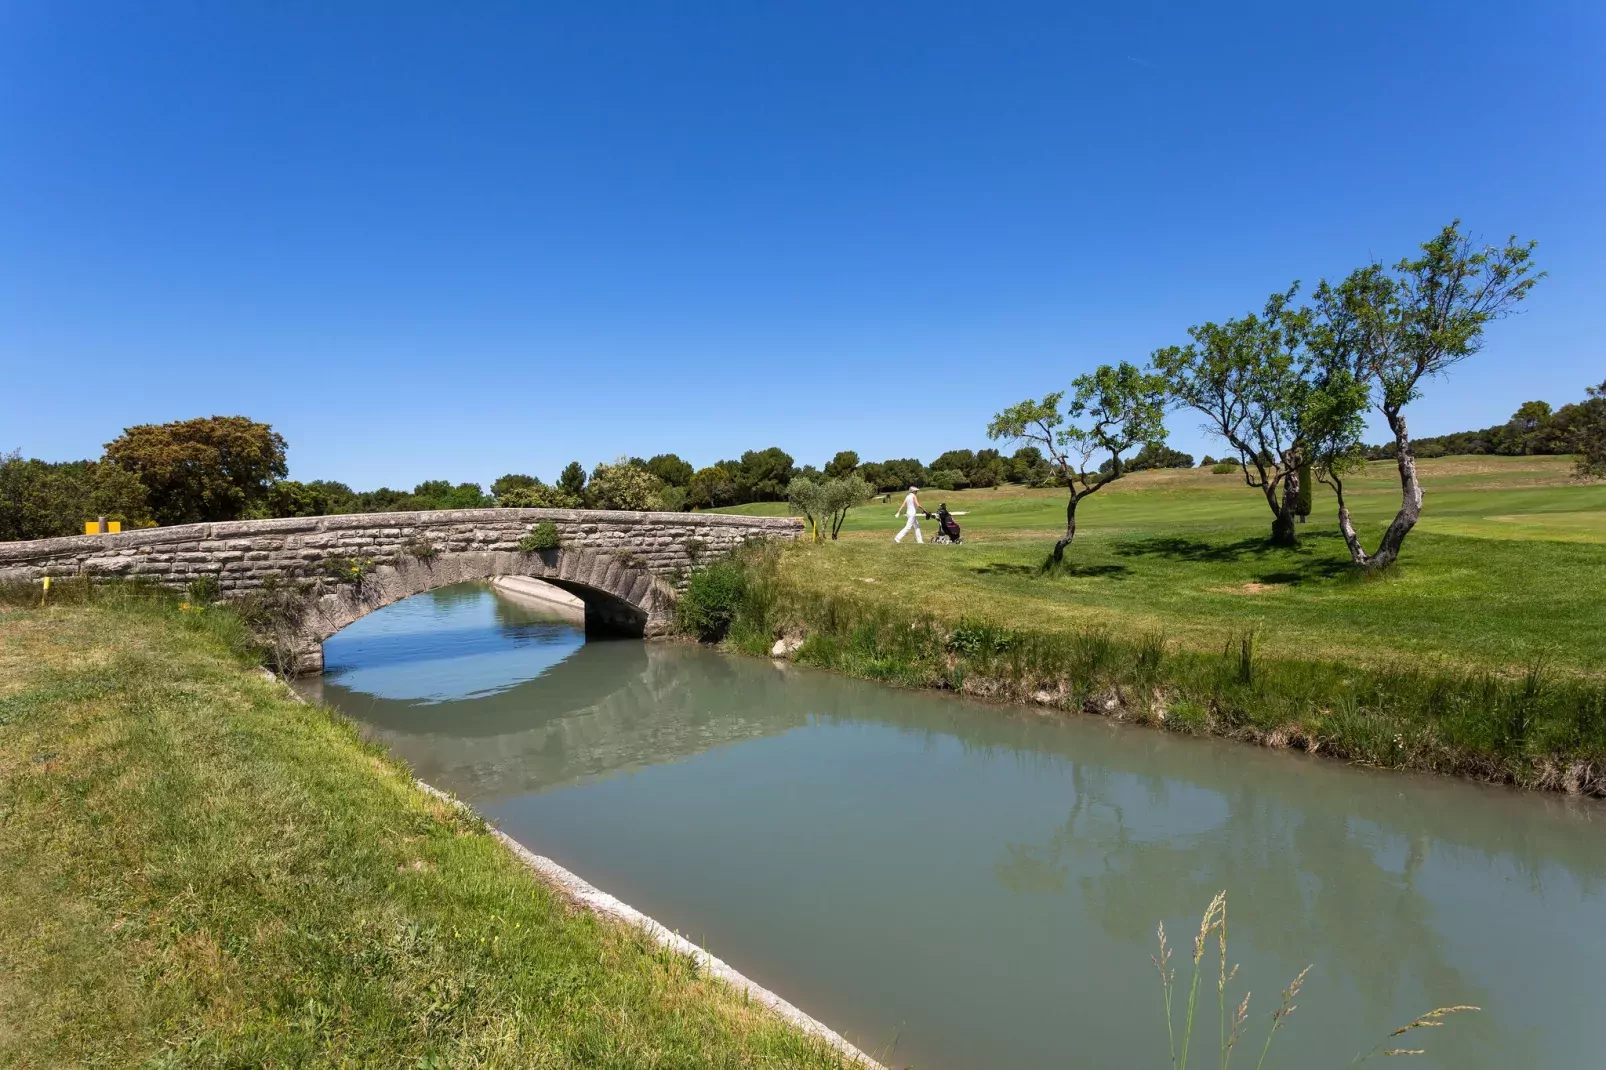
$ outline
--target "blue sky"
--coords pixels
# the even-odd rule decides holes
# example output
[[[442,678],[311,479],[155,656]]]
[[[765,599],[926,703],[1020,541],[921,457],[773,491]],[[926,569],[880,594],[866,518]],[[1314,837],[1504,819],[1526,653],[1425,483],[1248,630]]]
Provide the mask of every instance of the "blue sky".
[[[511,469],[552,478],[563,463],[674,450],[699,465],[773,444],[816,464],[844,446],[876,459],[982,446],[991,414],[1105,361],[1140,360],[1202,319],[1240,315],[1292,280],[1342,274],[1373,256],[1395,261],[1457,215],[1480,235],[1537,237],[1546,279],[1520,316],[1496,325],[1485,348],[1411,412],[1418,435],[1490,425],[1532,396],[1562,404],[1606,376],[1606,197],[1606,4],[1483,4],[1218,5],[826,4],[8,4],[0,10],[0,447],[55,460],[92,456],[125,425],[224,412],[272,422],[290,440],[292,476],[400,486],[435,477],[486,482]],[[1221,451],[1179,413],[1172,441],[1194,453]]]

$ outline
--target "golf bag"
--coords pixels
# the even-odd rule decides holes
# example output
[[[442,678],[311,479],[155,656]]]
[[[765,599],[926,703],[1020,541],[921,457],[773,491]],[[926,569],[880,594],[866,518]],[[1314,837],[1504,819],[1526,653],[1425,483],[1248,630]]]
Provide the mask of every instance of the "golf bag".
[[[960,526],[947,509],[944,502],[939,508],[935,517],[938,523],[939,531],[933,542],[939,544],[960,544],[962,540]],[[927,513],[927,519],[932,518],[932,514]]]

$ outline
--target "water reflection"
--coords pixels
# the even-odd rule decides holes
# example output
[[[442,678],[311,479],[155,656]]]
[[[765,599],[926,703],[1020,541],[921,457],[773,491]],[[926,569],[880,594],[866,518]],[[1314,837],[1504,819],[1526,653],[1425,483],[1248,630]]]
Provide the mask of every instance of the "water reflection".
[[[1279,1065],[1338,1066],[1417,1012],[1446,1002],[1475,1002],[1490,1010],[1432,1035],[1426,1066],[1587,1065],[1606,1035],[1593,1012],[1596,970],[1606,951],[1601,807],[1435,779],[1371,773],[1327,762],[1077,719],[1063,720],[900,691],[681,646],[622,642],[564,645],[479,591],[434,616],[443,653],[426,655],[441,680],[380,644],[337,659],[346,668],[324,695],[360,718],[426,778],[472,799],[513,834],[732,959],[742,968],[873,1047],[898,1030],[900,1060],[933,1067],[1165,1064],[1149,953],[1157,920],[1185,935],[1214,891],[1230,889],[1233,949],[1264,1013],[1300,966],[1317,963]],[[456,702],[432,697],[454,688],[483,696]],[[508,644],[492,662],[473,662],[497,642]],[[501,637],[469,640],[476,626]]]
[[[325,643],[325,672],[314,688],[328,688],[330,701],[341,704],[338,696],[363,696],[409,704],[428,704],[493,696],[564,660],[585,645],[583,633],[557,617],[492,597],[482,585],[463,583],[404,600],[357,621]]]

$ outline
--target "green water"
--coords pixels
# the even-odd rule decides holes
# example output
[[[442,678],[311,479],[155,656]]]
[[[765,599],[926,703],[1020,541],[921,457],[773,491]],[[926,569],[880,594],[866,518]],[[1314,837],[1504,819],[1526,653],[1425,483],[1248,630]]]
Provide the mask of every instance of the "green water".
[[[1342,1067],[1421,1011],[1458,1002],[1486,1008],[1391,1043],[1430,1049],[1414,1067],[1599,1067],[1606,1049],[1606,807],[1443,779],[1371,772],[1333,762],[1074,717],[1056,718],[883,687],[680,645],[595,641],[474,586],[408,599],[360,621],[326,644],[327,675],[308,688],[363,722],[426,781],[460,794],[513,836],[687,936],[892,1063],[928,1068],[1168,1066],[1158,979],[1151,962],[1156,923],[1165,921],[1183,978],[1199,913],[1216,890],[1230,892],[1230,956],[1252,996],[1248,1038],[1233,1065],[1253,1067],[1280,989],[1307,963],[1315,964],[1266,1066]],[[1215,964],[1208,957],[1203,1036],[1192,1065],[1215,1066]]]

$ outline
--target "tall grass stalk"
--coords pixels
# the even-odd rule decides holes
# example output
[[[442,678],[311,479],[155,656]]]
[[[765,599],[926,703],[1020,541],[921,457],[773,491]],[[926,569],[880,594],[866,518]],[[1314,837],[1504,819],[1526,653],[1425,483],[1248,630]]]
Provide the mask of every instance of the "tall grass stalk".
[[[1172,994],[1176,975],[1169,965],[1171,957],[1163,922],[1158,927],[1159,954],[1150,957],[1160,976],[1172,1070],[1187,1070],[1196,1015],[1196,1003],[1206,945],[1212,934],[1216,937],[1219,959],[1218,972],[1219,1070],[1229,1070],[1232,1053],[1247,1021],[1251,994],[1247,989],[1229,1021],[1227,989],[1238,975],[1238,965],[1228,966],[1228,917],[1227,894],[1224,890],[1213,898],[1203,914],[1193,950],[1193,970],[1179,1045],[1174,1023]],[[1390,1033],[1384,1042],[1354,1058],[1350,1070],[1376,1056],[1425,1055],[1425,1049],[1386,1046],[1395,1038],[1417,1029],[1441,1027],[1448,1015],[1481,1010],[1477,1006],[1455,1005],[1434,1009]],[[1263,1070],[1274,1037],[1296,1007],[1296,1000],[1312,967],[1307,964],[1282,992],[1281,1002],[1273,1012],[1256,1070]]]

